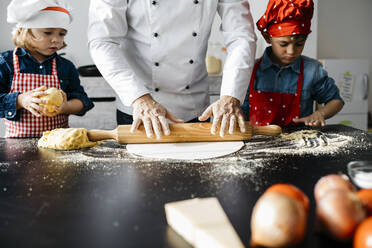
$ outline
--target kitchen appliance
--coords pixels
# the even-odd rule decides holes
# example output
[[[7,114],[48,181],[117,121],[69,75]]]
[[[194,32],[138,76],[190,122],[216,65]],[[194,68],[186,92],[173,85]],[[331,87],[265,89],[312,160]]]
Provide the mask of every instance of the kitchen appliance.
[[[357,128],[366,131],[368,123],[368,102],[369,82],[369,78],[368,74],[369,70],[369,60],[353,59],[323,59],[321,61],[329,76],[332,77],[339,88],[341,96],[345,102],[343,109],[333,117],[326,121],[327,124],[342,124]]]

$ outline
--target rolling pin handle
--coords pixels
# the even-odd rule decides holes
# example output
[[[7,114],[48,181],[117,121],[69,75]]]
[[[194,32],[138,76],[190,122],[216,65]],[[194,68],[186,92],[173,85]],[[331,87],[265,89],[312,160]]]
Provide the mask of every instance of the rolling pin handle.
[[[109,139],[113,139],[117,140],[117,133],[116,129],[112,130],[100,130],[94,129],[92,130],[88,130],[87,134],[90,141],[99,141]]]
[[[280,126],[276,125],[269,125],[265,126],[252,126],[253,128],[253,133],[258,135],[262,135],[275,136],[280,135],[282,132],[282,128]]]

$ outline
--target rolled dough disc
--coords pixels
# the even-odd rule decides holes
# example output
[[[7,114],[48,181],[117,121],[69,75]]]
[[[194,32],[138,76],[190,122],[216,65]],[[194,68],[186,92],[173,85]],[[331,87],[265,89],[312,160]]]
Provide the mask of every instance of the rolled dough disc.
[[[196,159],[205,159],[219,157],[233,153],[239,150],[244,146],[244,142],[239,141],[227,142],[201,142],[179,143],[167,143],[145,144],[129,144],[125,147],[129,152],[137,155],[150,158],[171,159],[193,160]]]

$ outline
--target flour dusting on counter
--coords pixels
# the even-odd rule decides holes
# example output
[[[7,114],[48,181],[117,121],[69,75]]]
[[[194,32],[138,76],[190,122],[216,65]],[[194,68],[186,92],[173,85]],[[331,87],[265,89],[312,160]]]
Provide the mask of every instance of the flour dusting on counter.
[[[367,133],[353,132],[348,133],[316,130],[309,129],[288,133],[284,133],[280,136],[274,137],[260,135],[254,136],[246,142],[241,150],[230,155],[217,158],[192,160],[158,159],[146,158],[131,154],[126,150],[126,146],[113,140],[108,140],[101,142],[95,147],[69,151],[57,151],[50,149],[40,149],[36,147],[37,139],[25,139],[22,143],[12,140],[6,140],[5,149],[8,162],[0,164],[0,173],[11,173],[18,170],[27,170],[30,163],[28,153],[38,153],[37,158],[42,168],[41,173],[36,170],[29,171],[33,176],[28,178],[30,186],[37,182],[43,181],[47,185],[54,185],[62,190],[66,188],[70,178],[80,175],[84,176],[92,173],[102,176],[102,181],[106,177],[110,178],[131,173],[159,183],[169,175],[173,177],[194,175],[198,178],[200,183],[212,183],[215,188],[222,188],[224,183],[238,183],[241,179],[251,181],[257,188],[266,183],[264,174],[270,171],[277,174],[285,166],[301,168],[301,165],[295,164],[291,161],[299,161],[290,157],[295,156],[305,158],[321,156],[329,160],[337,159],[346,155],[352,159],[354,151],[370,149],[371,145],[370,138]]]

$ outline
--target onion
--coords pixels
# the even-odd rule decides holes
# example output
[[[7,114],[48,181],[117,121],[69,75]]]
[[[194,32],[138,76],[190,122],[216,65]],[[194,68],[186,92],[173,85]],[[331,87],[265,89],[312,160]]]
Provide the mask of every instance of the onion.
[[[340,189],[341,189],[354,192],[357,190],[355,188],[349,180],[347,176],[343,176],[335,174],[330,174],[319,179],[315,186],[314,190],[314,194],[316,201],[317,201],[329,191],[331,190]]]
[[[271,186],[265,191],[265,193],[269,192],[273,192],[280,193],[284,194],[292,198],[301,202],[304,206],[306,211],[308,212],[309,208],[309,200],[307,196],[301,190],[295,186],[290,184],[275,184]]]
[[[307,213],[303,204],[300,202],[284,194],[272,192],[269,192],[262,195],[254,206],[251,218],[251,234],[252,232],[251,243],[254,246],[279,247],[295,245],[303,240],[305,234],[307,218]]]
[[[339,189],[329,191],[324,195],[317,201],[317,216],[320,223],[331,236],[338,240],[349,240],[352,236],[357,226],[366,216],[365,211],[363,207],[361,202],[357,196],[356,193],[345,190]]]

